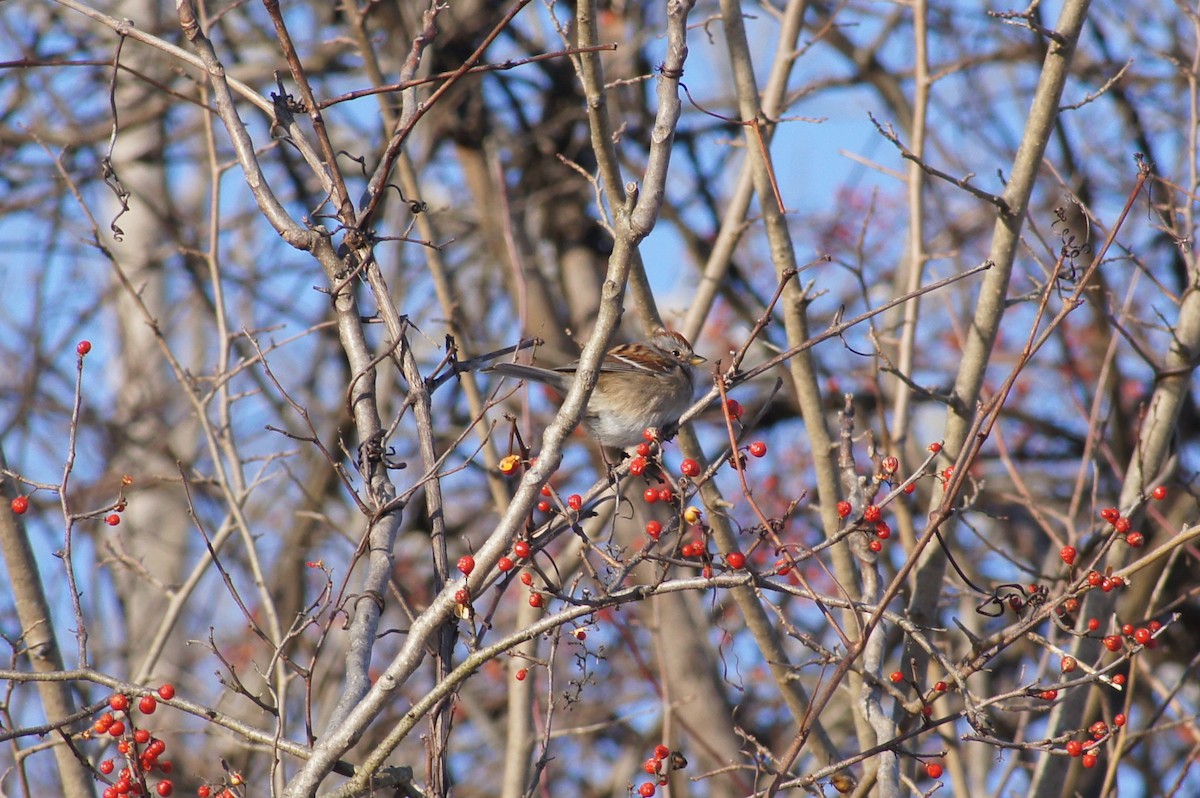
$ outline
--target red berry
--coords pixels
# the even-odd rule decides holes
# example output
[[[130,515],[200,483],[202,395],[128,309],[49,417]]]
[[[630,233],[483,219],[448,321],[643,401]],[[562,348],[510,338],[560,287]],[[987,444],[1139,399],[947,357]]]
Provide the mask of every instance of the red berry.
[[[706,563],[702,568],[701,572],[702,578],[707,579],[711,579],[713,575],[713,570],[711,566]]]
[[[661,766],[662,760],[653,757],[646,760],[643,764],[643,771],[651,775],[657,775]]]
[[[1103,644],[1109,651],[1116,652],[1122,648],[1122,641],[1120,637],[1116,635],[1105,636],[1103,640]]]
[[[457,560],[457,569],[465,575],[470,575],[475,567],[475,561],[472,555],[464,555]]]
[[[656,792],[656,785],[652,782],[643,782],[638,789],[638,794],[644,798],[651,798]]]
[[[582,497],[578,494],[571,494],[566,501],[569,508],[575,511],[579,511],[582,506]]]
[[[549,498],[553,496],[553,492],[549,484],[541,486],[540,495]]]
[[[150,734],[148,730],[142,729],[138,729],[134,731],[134,740],[139,744],[144,745],[150,741]]]
[[[941,764],[934,762],[930,762],[925,765],[925,771],[927,776],[932,779],[937,779],[941,777],[943,773],[943,767]]]
[[[683,475],[692,478],[699,476],[701,471],[699,463],[695,459],[689,458],[685,458],[681,463],[680,470]]]
[[[1094,632],[1099,629],[1100,623],[1097,618],[1089,618],[1087,622],[1087,627],[1089,632]]]
[[[1092,587],[1099,587],[1104,577],[1096,571],[1093,570],[1088,573],[1087,578],[1087,583]]]
[[[1058,695],[1058,691],[1055,689],[1049,689],[1041,692],[1040,694],[1040,698],[1047,701],[1052,701],[1056,699]]]
[[[173,786],[172,782],[168,780],[165,780],[158,783],[155,791],[164,798],[173,794]]]
[[[520,681],[524,681],[527,676],[527,669],[522,668],[516,671],[515,676],[516,680]]]
[[[630,462],[629,470],[631,475],[638,476],[644,473],[646,462],[644,456],[638,456],[633,458]]]
[[[657,430],[651,427],[643,429],[642,435],[645,441],[650,442],[656,441],[658,438]]]
[[[903,675],[901,671],[898,670],[891,673],[889,677],[893,683],[900,683],[904,679]]]
[[[114,526],[119,525],[121,519],[118,514],[113,513],[109,515],[105,518],[105,523],[110,526]]]
[[[115,766],[113,760],[108,759],[101,762],[99,766],[100,772],[106,775],[111,774],[114,770]]]
[[[29,504],[28,496],[17,496],[11,500],[10,505],[12,512],[17,515],[23,514],[28,510]]]
[[[1120,516],[1117,508],[1113,507],[1109,507],[1101,510],[1100,515],[1104,520],[1111,524],[1114,524]]]
[[[939,442],[935,442],[928,445],[928,451],[935,454],[940,453],[943,445]]]
[[[157,706],[157,701],[153,696],[147,695],[139,699],[138,709],[143,714],[149,715],[155,713]]]
[[[1088,768],[1094,767],[1097,761],[1097,756],[1093,753],[1089,753],[1082,756],[1081,761],[1083,767]]]
[[[90,341],[86,340],[82,340],[77,344],[76,351],[79,356],[86,356],[91,351],[92,345]]]
[[[107,733],[112,737],[117,738],[122,736],[125,732],[125,724],[121,721],[114,721],[107,729]]]
[[[658,501],[659,497],[659,491],[651,486],[645,489],[643,496],[645,503],[652,504]]]
[[[1167,490],[1165,486],[1160,485],[1153,488],[1152,494],[1153,498],[1160,501],[1165,499],[1167,495]]]
[[[1104,721],[1100,720],[1093,723],[1088,730],[1089,732],[1095,740],[1100,740],[1107,734],[1108,730],[1107,724]]]
[[[1063,673],[1069,673],[1074,671],[1078,666],[1077,660],[1073,657],[1069,656],[1063,656],[1060,662],[1060,668]]]
[[[503,556],[497,561],[497,566],[500,571],[505,572],[510,571],[514,566],[513,560],[507,556]]]
[[[550,503],[544,500],[538,502],[537,506],[538,512],[546,513],[550,511],[551,507]]]
[[[934,686],[934,690],[938,692],[945,692],[948,690],[948,686],[946,682],[942,681],[937,681]]]
[[[654,754],[655,758],[661,761],[665,761],[669,757],[671,752],[668,746],[661,744],[657,744],[654,750]]]
[[[524,540],[518,541],[514,544],[514,553],[520,558],[528,558],[530,555],[530,544]]]
[[[524,585],[529,586],[532,584],[533,578],[531,573],[527,571],[521,573],[520,580]]]
[[[1140,627],[1135,630],[1133,637],[1136,642],[1141,645],[1145,645],[1152,641],[1152,636],[1148,628]]]
[[[463,606],[470,604],[470,593],[465,589],[460,589],[455,592],[454,600],[456,604]]]
[[[531,593],[528,600],[529,605],[534,608],[540,608],[543,604],[543,596],[539,593]]]
[[[728,553],[725,558],[727,565],[735,570],[743,568],[746,563],[745,555],[737,551]]]
[[[1157,631],[1162,628],[1162,624],[1158,620],[1153,620],[1148,623],[1148,628],[1152,633]]]
[[[125,711],[129,706],[129,697],[123,694],[117,693],[110,697],[109,702],[110,708],[115,711]]]
[[[176,694],[176,689],[173,684],[169,683],[161,685],[157,692],[160,698],[164,700],[171,700]]]
[[[1122,686],[1126,683],[1126,678],[1125,674],[1121,673],[1119,674],[1115,674],[1112,679],[1113,683],[1118,686]]]
[[[899,460],[894,456],[887,456],[881,462],[881,467],[884,472],[891,474],[898,470],[899,466]]]
[[[1114,716],[1113,722],[1114,726],[1118,727],[1122,727],[1126,724],[1127,720],[1126,716],[1123,714],[1118,714]]]
[[[1144,535],[1139,532],[1130,532],[1125,537],[1125,542],[1132,547],[1141,547],[1144,543]]]
[[[909,483],[904,486],[903,491],[906,494],[911,494],[915,492],[915,483]]]
[[[1082,751],[1082,744],[1076,740],[1071,740],[1066,743],[1065,749],[1068,754],[1073,757],[1077,757],[1081,755]]]
[[[1073,565],[1077,556],[1077,549],[1073,546],[1063,546],[1060,550],[1060,557],[1065,564],[1069,565]]]
[[[1132,636],[1134,632],[1134,627],[1131,623],[1122,624],[1121,631],[1125,636]]]
[[[877,539],[869,540],[868,547],[872,552],[878,553],[882,551],[883,545],[881,541]]]
[[[884,540],[888,539],[891,533],[891,529],[886,522],[880,521],[875,523],[875,534],[879,539]]]
[[[744,409],[737,400],[729,399],[726,403],[726,408],[728,411],[729,417],[733,419],[740,419],[744,413]]]
[[[757,458],[763,457],[767,452],[767,445],[761,441],[755,441],[750,444],[749,451],[751,455]]]
[[[872,523],[879,521],[881,517],[881,512],[878,506],[874,505],[868,505],[863,512],[863,517],[865,521]]]
[[[1125,534],[1129,532],[1131,528],[1131,523],[1128,517],[1121,516],[1113,525],[1116,532],[1120,534]]]
[[[1112,588],[1119,588],[1123,586],[1124,582],[1123,577],[1117,575],[1113,575],[1110,580]]]
[[[837,512],[840,518],[844,518],[850,515],[852,508],[851,502],[842,500],[837,503]]]
[[[1074,613],[1078,611],[1079,607],[1079,601],[1073,597],[1064,602],[1063,607],[1064,610],[1069,613]]]
[[[658,500],[662,502],[669,502],[673,499],[673,494],[670,488],[663,487],[659,490],[658,495]]]
[[[652,520],[647,523],[645,528],[648,536],[655,540],[658,540],[662,531],[662,526],[660,522],[656,520]]]

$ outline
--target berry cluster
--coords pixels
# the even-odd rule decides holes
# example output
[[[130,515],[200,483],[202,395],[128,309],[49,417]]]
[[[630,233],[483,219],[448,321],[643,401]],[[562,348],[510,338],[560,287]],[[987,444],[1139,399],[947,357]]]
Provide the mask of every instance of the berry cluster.
[[[687,766],[687,760],[678,752],[672,752],[668,746],[660,744],[654,748],[653,755],[643,763],[643,770],[648,774],[656,777],[656,781],[645,781],[637,788],[637,794],[643,798],[649,798],[656,794],[657,787],[667,785],[667,773],[672,770],[677,770]]]
[[[167,776],[173,771],[172,761],[161,759],[167,748],[166,742],[151,735],[150,730],[136,723],[130,696],[117,692],[108,700],[109,709],[95,720],[91,731],[97,736],[106,736],[115,740],[117,752],[123,757],[124,766],[118,768],[117,758],[106,758],[98,764],[96,771],[107,786],[103,791],[103,798],[119,798],[130,795],[143,796],[155,794],[164,798],[173,794],[175,784]],[[137,711],[144,716],[154,715],[159,702],[154,695],[147,693],[137,700]],[[172,684],[164,684],[156,690],[159,698],[170,701],[176,694]],[[152,794],[149,780],[157,778]]]

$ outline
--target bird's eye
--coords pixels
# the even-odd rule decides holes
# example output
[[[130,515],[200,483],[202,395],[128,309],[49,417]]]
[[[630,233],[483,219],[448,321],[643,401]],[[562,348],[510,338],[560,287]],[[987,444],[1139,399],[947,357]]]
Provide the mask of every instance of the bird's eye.
[[[672,350],[672,355],[677,358],[681,357],[682,355],[682,351],[676,348]]]

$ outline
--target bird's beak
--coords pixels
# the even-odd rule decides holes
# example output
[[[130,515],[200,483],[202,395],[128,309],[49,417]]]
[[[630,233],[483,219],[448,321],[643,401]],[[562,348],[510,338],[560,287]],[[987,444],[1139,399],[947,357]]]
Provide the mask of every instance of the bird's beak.
[[[706,362],[708,360],[702,356],[695,354],[694,353],[688,361],[691,366],[698,366]]]

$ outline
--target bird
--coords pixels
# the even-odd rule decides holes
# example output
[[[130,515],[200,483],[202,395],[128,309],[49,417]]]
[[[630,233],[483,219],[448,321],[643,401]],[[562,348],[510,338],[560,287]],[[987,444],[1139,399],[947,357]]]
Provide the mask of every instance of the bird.
[[[706,362],[706,358],[696,354],[690,342],[677,332],[659,328],[644,340],[614,346],[607,351],[600,365],[596,384],[584,412],[583,421],[589,432],[602,446],[625,449],[644,441],[644,430],[654,428],[669,438],[682,415],[692,403],[696,385],[695,367]],[[578,366],[577,362],[553,369],[514,363],[498,363],[488,369],[502,375],[548,384],[564,394],[573,382]]]

